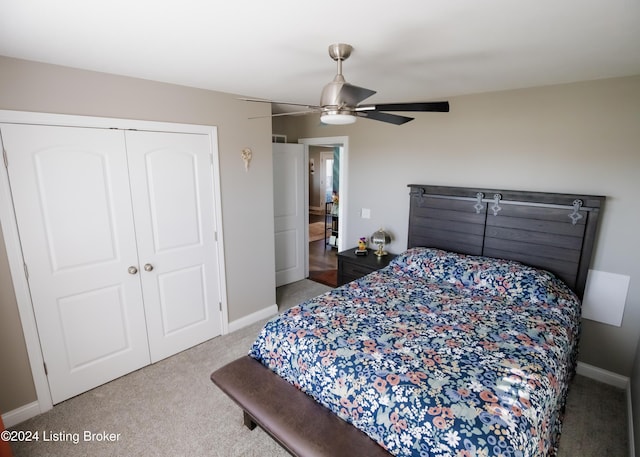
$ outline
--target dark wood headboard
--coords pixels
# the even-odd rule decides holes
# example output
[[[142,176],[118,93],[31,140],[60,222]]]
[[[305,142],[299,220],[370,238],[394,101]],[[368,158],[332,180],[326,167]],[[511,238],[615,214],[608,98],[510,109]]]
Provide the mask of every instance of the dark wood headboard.
[[[477,255],[514,260],[552,272],[563,281],[582,299],[595,240],[599,214],[606,197],[598,196],[471,188],[420,185],[410,184],[410,203],[408,247],[424,246],[437,248],[470,255]]]

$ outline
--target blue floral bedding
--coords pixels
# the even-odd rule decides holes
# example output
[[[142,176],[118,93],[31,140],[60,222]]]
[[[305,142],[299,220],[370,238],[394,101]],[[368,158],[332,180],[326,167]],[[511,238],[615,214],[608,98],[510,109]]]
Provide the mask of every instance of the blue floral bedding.
[[[554,455],[559,438],[562,412],[568,385],[574,369],[580,318],[580,301],[564,284],[549,273],[509,261],[461,255],[433,249],[413,248],[394,259],[388,267],[299,305],[267,322],[249,354],[372,438],[394,456],[485,456],[520,457]]]

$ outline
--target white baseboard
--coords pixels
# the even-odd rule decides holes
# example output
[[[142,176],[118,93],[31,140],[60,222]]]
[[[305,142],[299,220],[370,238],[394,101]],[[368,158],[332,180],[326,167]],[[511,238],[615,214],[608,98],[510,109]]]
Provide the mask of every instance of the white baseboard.
[[[5,426],[5,427],[9,428],[14,426],[31,418],[41,413],[40,407],[38,401],[33,401],[35,402],[30,403],[8,412],[2,415],[2,420]]]
[[[582,362],[578,362],[576,372],[578,374],[615,387],[626,390],[629,386],[630,382],[629,378]]]
[[[229,322],[228,329],[229,333],[235,331],[250,325],[262,320],[272,317],[278,313],[278,308],[277,303],[268,307],[236,320]]]

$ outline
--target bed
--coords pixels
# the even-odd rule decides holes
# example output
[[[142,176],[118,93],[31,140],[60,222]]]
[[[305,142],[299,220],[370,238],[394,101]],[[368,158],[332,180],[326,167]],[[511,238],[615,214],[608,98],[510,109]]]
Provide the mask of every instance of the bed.
[[[556,455],[565,399],[576,361],[580,330],[580,304],[596,234],[598,216],[605,197],[418,185],[410,185],[409,235],[407,249],[381,270],[301,304],[267,322],[248,354],[214,372],[210,378],[244,410],[245,426],[260,426],[294,456],[454,456],[495,455],[521,457]]]

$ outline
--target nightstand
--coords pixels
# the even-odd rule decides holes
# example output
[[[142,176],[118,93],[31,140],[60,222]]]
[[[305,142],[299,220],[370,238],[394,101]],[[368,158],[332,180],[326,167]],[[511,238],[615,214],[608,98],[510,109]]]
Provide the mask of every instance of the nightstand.
[[[382,257],[378,257],[374,254],[375,250],[367,248],[368,254],[362,256],[354,254],[357,248],[356,247],[343,251],[337,254],[338,260],[338,273],[337,277],[338,287],[387,266],[396,256],[395,254],[389,254]]]

